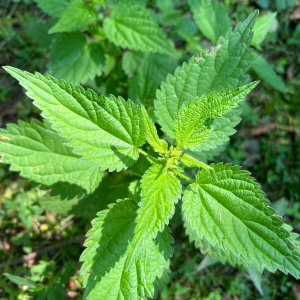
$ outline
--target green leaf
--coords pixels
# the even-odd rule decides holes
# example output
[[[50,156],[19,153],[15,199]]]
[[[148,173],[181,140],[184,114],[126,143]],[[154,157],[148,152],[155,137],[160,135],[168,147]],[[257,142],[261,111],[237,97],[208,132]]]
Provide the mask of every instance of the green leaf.
[[[274,69],[264,58],[264,57],[254,52],[251,56],[250,59],[251,63],[251,67],[256,74],[262,79],[272,86],[272,87],[281,92],[286,92],[285,85],[282,79],[278,76],[274,70]]]
[[[242,87],[230,90],[220,91],[222,92],[208,94],[190,101],[180,108],[178,116],[174,124],[174,129],[175,137],[178,143],[177,149],[181,149],[182,147],[191,148],[195,148],[209,139],[212,130],[211,126],[212,120],[225,114],[237,106],[237,104],[245,99],[246,95],[250,93],[256,86],[259,82],[254,82]]]
[[[153,106],[153,101],[155,97],[156,90],[169,73],[173,73],[177,65],[177,61],[174,57],[156,53],[147,53],[140,57],[138,64],[140,66],[136,69],[136,73],[133,79],[130,84],[128,93],[129,97],[133,102],[138,104],[141,103],[148,107],[149,106]]]
[[[69,145],[74,148],[74,153],[80,155],[91,164],[95,166],[99,166],[101,170],[109,169],[109,171],[126,169],[130,166],[138,159],[139,153],[138,147],[141,147],[145,142],[144,124],[141,109],[130,101],[125,102],[121,97],[117,98],[111,95],[109,98],[103,96],[99,96],[91,90],[85,90],[79,86],[75,87],[71,84],[64,81],[59,81],[54,78],[49,76],[45,77],[38,73],[34,75],[11,67],[5,67],[6,71],[16,78],[27,91],[27,95],[34,100],[34,104],[43,111],[42,116],[49,120],[52,124],[53,129],[57,130],[62,136],[72,139]]]
[[[103,60],[105,63],[105,58],[103,59],[103,54],[98,47],[94,44],[87,45],[87,41],[84,35],[80,33],[63,33],[56,38],[52,46],[50,54],[51,56],[51,61],[48,65],[49,73],[56,78],[72,82],[74,84],[84,83],[90,79],[94,79],[96,75],[100,76],[103,69]]]
[[[171,172],[165,170],[165,166],[155,164],[150,167],[143,176],[141,182],[141,196],[142,200],[139,204],[138,217],[137,215],[136,221],[137,225],[135,229],[135,240],[143,239],[146,240],[155,238],[158,232],[162,232],[165,226],[173,215],[175,211],[175,205],[180,197],[181,195],[181,185],[179,179]]]
[[[69,6],[64,12],[60,19],[55,26],[50,29],[49,34],[60,32],[69,32],[74,31],[85,28],[88,25],[96,21],[98,17],[97,13],[94,8],[84,1],[82,0],[73,0]]]
[[[56,17],[61,17],[70,4],[70,0],[50,0],[52,1],[46,0],[34,0],[37,4],[43,11],[51,16]]]
[[[145,56],[143,52],[137,51],[126,51],[122,58],[122,68],[126,75],[131,78],[133,77],[138,68],[141,64],[143,62],[144,56]]]
[[[157,24],[157,22],[150,11],[146,9],[143,5],[136,2],[130,3],[127,1],[121,1],[115,6],[111,12],[110,17],[105,19],[103,30],[108,39],[116,45],[125,48],[147,52],[155,52],[169,54],[173,55],[172,47],[170,43],[167,39],[162,29]]]
[[[181,162],[185,165],[189,167],[196,167],[205,169],[209,171],[214,179],[217,181],[218,180],[214,170],[213,168],[200,161],[199,161],[187,154],[184,154],[181,158]]]
[[[158,234],[155,240],[149,240],[146,245],[141,251],[139,257],[135,259],[133,264],[129,270],[125,270],[125,262],[128,255],[131,250],[131,245],[136,224],[135,223],[138,208],[134,200],[119,200],[117,204],[110,205],[108,210],[99,212],[97,218],[92,221],[93,227],[87,234],[89,237],[85,243],[87,248],[81,256],[80,261],[84,262],[81,269],[81,275],[85,278],[83,283],[86,288],[84,298],[91,300],[96,300],[106,299],[115,300],[119,299],[130,300],[144,299],[147,297],[152,297],[154,293],[153,283],[156,277],[161,277],[165,268],[169,266],[168,258],[172,253],[170,245],[173,241],[172,237],[169,235],[170,229],[166,228],[163,232]]]
[[[6,273],[3,273],[3,275],[9,279],[9,280],[18,285],[22,285],[21,284],[29,287],[30,288],[36,288],[37,286],[35,284],[24,278],[17,276]]]
[[[262,16],[257,19],[255,24],[253,28],[254,35],[253,38],[251,45],[255,47],[259,50],[261,50],[260,46],[261,42],[265,39],[265,37],[268,32],[270,26],[274,18],[276,17],[277,13],[275,13],[277,12]]]
[[[96,65],[104,67],[106,63],[105,51],[104,50],[101,44],[97,43],[91,43],[89,46],[90,51],[92,59],[93,59]]]
[[[240,167],[228,164],[224,165],[222,163],[215,165],[209,165],[214,168],[218,178],[218,182],[213,180],[208,171],[204,170],[199,171],[196,176],[196,183],[189,185],[184,194],[183,199],[183,207],[185,218],[190,224],[193,230],[195,230],[200,238],[205,237],[211,245],[220,247],[224,251],[228,250],[232,251],[235,255],[240,256],[260,271],[264,268],[272,272],[279,269],[286,274],[289,273],[295,277],[300,279],[300,253],[295,246],[290,244],[290,235],[284,227],[280,217],[273,216],[274,210],[269,207],[269,201],[265,198],[265,194],[261,191],[260,187],[249,174],[249,172],[240,170]]]
[[[157,91],[157,99],[155,102],[155,113],[163,130],[169,137],[174,138],[174,121],[177,117],[179,110],[184,103],[211,92],[219,92],[226,89],[239,87],[247,83],[248,77],[246,73],[249,68],[251,63],[248,61],[251,50],[249,46],[251,42],[253,34],[251,30],[259,13],[255,10],[244,22],[237,25],[234,31],[228,31],[224,38],[220,38],[216,47],[207,54],[203,53],[202,57],[198,58],[194,57],[190,60],[188,64],[185,63],[176,69],[174,76],[168,76],[166,82],[162,84],[160,90]],[[215,141],[213,147],[224,143],[228,138],[227,132],[232,134],[233,130],[225,126],[225,131],[221,133],[227,137],[222,139]],[[228,116],[224,116],[215,120],[212,125],[216,127],[215,122],[225,123],[229,125],[231,121],[226,120]],[[235,116],[238,120],[239,109],[235,109]],[[232,124],[236,125],[236,120]],[[211,148],[210,144],[207,148]]]
[[[205,0],[189,0],[189,4],[193,13],[196,23],[204,35],[212,41],[212,43],[216,43],[218,39],[221,35],[225,35],[227,31],[231,28],[231,21],[227,13],[223,7],[219,4],[217,0],[213,0],[209,1]]]
[[[157,134],[156,128],[153,122],[148,115],[148,114],[144,106],[142,106],[142,110],[145,124],[146,138],[149,144],[152,146],[155,151],[163,154],[167,152],[168,146],[167,142],[163,140],[159,139],[158,135]]]
[[[28,178],[40,183],[47,185],[51,185],[60,182],[66,182],[71,183],[82,188],[88,193],[93,192],[99,184],[103,176],[103,172],[100,171],[99,167],[92,167],[89,162],[83,160],[77,155],[73,153],[71,147],[65,146],[71,140],[61,136],[52,130],[49,123],[41,123],[33,118],[30,123],[19,121],[18,125],[14,124],[9,124],[6,129],[0,129],[0,155],[2,155],[2,163],[10,164],[10,170],[19,172],[22,177]]]
[[[217,244],[215,245],[211,245],[208,240],[204,237],[200,238],[196,230],[195,231],[187,220],[184,220],[184,225],[187,236],[188,234],[189,240],[190,242],[194,242],[196,248],[199,248],[202,254],[208,254],[212,261],[219,261],[224,264],[228,263],[232,266],[234,267],[243,265],[247,268],[251,268],[251,264],[245,260],[242,256],[235,255],[233,252],[228,249],[224,250],[220,248]]]

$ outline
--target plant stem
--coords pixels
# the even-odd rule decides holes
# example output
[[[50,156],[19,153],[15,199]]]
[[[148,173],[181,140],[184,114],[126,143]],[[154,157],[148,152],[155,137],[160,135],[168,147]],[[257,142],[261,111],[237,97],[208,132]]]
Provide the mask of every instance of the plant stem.
[[[138,149],[141,154],[142,154],[148,158],[152,161],[157,164],[161,164],[159,160],[152,156],[140,149]]]
[[[180,173],[174,170],[172,170],[173,173],[179,176],[192,183],[196,183],[196,182],[183,174]]]

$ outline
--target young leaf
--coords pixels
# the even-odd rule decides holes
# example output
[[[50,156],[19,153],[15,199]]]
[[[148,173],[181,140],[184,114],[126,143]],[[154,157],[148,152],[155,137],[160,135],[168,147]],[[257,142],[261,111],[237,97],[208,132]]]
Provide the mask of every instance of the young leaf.
[[[153,122],[148,115],[148,114],[143,105],[142,107],[142,111],[144,119],[145,124],[146,138],[148,142],[153,148],[155,151],[163,154],[166,153],[167,149],[168,149],[168,145],[166,141],[159,139],[158,135],[157,134],[156,128]]]
[[[94,22],[98,19],[97,13],[94,8],[83,0],[73,0],[70,4],[68,8],[66,9],[61,17],[61,19],[57,22],[55,26],[51,28],[49,32],[50,34],[60,32],[69,32],[78,30],[84,28],[89,24]]]
[[[130,101],[125,102],[121,97],[117,98],[111,95],[109,98],[103,96],[99,96],[91,90],[85,90],[79,86],[75,87],[71,84],[64,81],[59,81],[54,78],[49,76],[45,77],[38,73],[34,75],[11,67],[5,67],[6,71],[16,78],[27,91],[27,95],[34,100],[34,104],[43,111],[41,115],[52,122],[52,127],[65,137],[73,140],[68,144],[74,148],[74,153],[80,155],[94,166],[99,166],[101,170],[109,169],[109,171],[126,169],[138,159],[139,153],[139,149],[145,142],[144,124],[141,109]]]
[[[226,89],[239,87],[247,83],[248,77],[246,73],[249,68],[251,63],[248,61],[251,50],[249,48],[253,34],[251,30],[259,13],[255,10],[243,23],[239,23],[233,32],[229,30],[224,38],[220,38],[217,45],[211,52],[206,55],[205,53],[199,58],[193,57],[188,64],[184,63],[182,67],[178,67],[173,76],[168,76],[166,82],[161,84],[161,89],[157,91],[157,99],[155,102],[155,113],[164,132],[170,137],[174,137],[174,121],[177,117],[178,112],[182,105],[187,102],[210,92],[218,92]],[[214,146],[225,143],[223,138],[220,141],[216,140]],[[226,115],[216,120],[219,122],[224,122],[220,120],[226,120]],[[225,133],[229,132],[227,127]],[[236,121],[232,123],[236,126]]]
[[[70,0],[50,0],[52,1],[46,0],[34,0],[37,4],[43,11],[51,16],[56,17],[61,17],[64,12],[68,7],[70,4]]]
[[[56,38],[52,46],[50,54],[51,56],[51,61],[48,65],[49,73],[58,79],[63,79],[71,82],[74,84],[85,83],[88,79],[93,79],[96,75],[100,76],[103,69],[103,61],[105,62],[105,58],[103,59],[103,54],[98,48],[98,52],[94,43],[87,46],[87,42],[85,36],[80,33],[63,33]]]
[[[281,92],[286,92],[285,85],[283,81],[276,73],[273,68],[264,58],[264,57],[254,52],[253,52],[250,58],[251,63],[251,67],[256,74],[262,79],[272,86],[272,87]]]
[[[204,170],[199,171],[196,176],[196,183],[189,185],[184,194],[183,201],[183,207],[185,218],[196,231],[200,238],[205,237],[213,246],[216,245],[223,250],[229,249],[236,255],[241,255],[243,258],[260,271],[264,268],[273,272],[277,269],[279,269],[286,274],[289,273],[295,277],[300,279],[300,254],[298,250],[289,243],[290,235],[284,227],[280,218],[272,215],[275,211],[268,206],[269,202],[265,197],[259,186],[249,174],[249,172],[240,170],[240,167],[232,166],[229,164],[224,165],[222,163],[210,166],[214,168],[218,178],[218,182],[213,180],[208,171]]]
[[[257,19],[255,24],[253,28],[254,35],[253,38],[251,45],[255,47],[259,50],[261,50],[260,46],[261,42],[265,39],[266,33],[267,35],[270,26],[277,13],[276,12],[274,13],[262,16]]]
[[[208,38],[215,44],[221,35],[225,35],[227,31],[231,28],[231,21],[227,13],[223,7],[219,4],[217,0],[209,0],[211,1],[203,0],[189,0],[189,4],[193,13],[195,21],[202,33]]]
[[[138,214],[136,220],[137,225],[135,229],[135,240],[143,239],[146,240],[155,238],[158,232],[162,232],[165,226],[173,215],[175,211],[175,205],[180,197],[181,195],[181,185],[179,179],[171,172],[165,170],[165,166],[155,164],[148,169],[142,178],[141,183],[141,196],[142,200],[139,204]]]
[[[6,129],[0,129],[0,155],[2,155],[1,163],[11,164],[10,170],[21,172],[20,175],[46,185],[51,185],[60,182],[67,182],[83,188],[88,193],[92,193],[99,184],[103,176],[103,172],[100,171],[99,167],[92,167],[89,162],[83,160],[77,155],[72,152],[72,148],[64,145],[71,140],[61,136],[52,130],[49,123],[41,123],[33,118],[30,123],[19,121],[18,125],[14,124],[9,124]]]
[[[81,269],[81,275],[85,278],[83,283],[86,288],[84,298],[91,300],[99,300],[103,299],[118,300],[118,299],[131,300],[145,299],[147,297],[152,297],[154,292],[153,283],[156,277],[161,277],[165,268],[169,266],[168,258],[172,253],[170,245],[173,241],[172,237],[169,234],[170,230],[167,227],[163,232],[158,234],[155,240],[149,240],[144,248],[140,249],[140,254],[128,271],[124,267],[126,259],[131,249],[131,244],[135,227],[135,221],[138,208],[135,201],[127,199],[128,200],[119,200],[117,204],[110,205],[108,210],[102,211],[98,213],[98,217],[92,222],[93,228],[86,234],[90,237],[85,242],[86,249],[81,256],[80,261],[84,262]]]
[[[154,52],[169,54],[173,55],[172,48],[163,31],[157,24],[157,22],[149,10],[145,9],[143,5],[136,2],[130,3],[127,1],[121,1],[116,5],[115,5],[111,13],[110,17],[105,19],[103,29],[108,39],[116,45],[125,48],[147,52]]]
[[[200,161],[199,161],[187,154],[184,154],[181,159],[181,162],[187,166],[190,167],[195,167],[202,168],[208,170],[216,181],[218,180],[214,170],[213,168]]]
[[[3,275],[9,279],[9,280],[18,285],[24,285],[30,288],[35,288],[37,287],[36,284],[24,278],[17,276],[6,273],[3,273]]]
[[[221,116],[228,112],[235,107],[236,107],[239,102],[243,101],[246,96],[259,82],[254,82],[242,87],[231,90],[227,90],[216,93],[212,93],[190,101],[179,110],[177,119],[175,120],[174,129],[175,137],[178,143],[177,149],[181,149],[182,147],[191,148],[195,148],[208,139],[211,132],[211,120]]]

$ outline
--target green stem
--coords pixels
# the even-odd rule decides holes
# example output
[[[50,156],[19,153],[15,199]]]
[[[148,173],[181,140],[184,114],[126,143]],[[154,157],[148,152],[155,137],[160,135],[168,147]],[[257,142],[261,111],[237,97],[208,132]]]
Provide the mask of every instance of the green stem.
[[[138,149],[141,154],[142,154],[148,158],[152,161],[157,164],[161,164],[159,160],[152,156],[140,149]]]
[[[188,181],[192,183],[196,183],[196,182],[183,174],[180,173],[174,170],[172,170],[173,173],[179,176]]]

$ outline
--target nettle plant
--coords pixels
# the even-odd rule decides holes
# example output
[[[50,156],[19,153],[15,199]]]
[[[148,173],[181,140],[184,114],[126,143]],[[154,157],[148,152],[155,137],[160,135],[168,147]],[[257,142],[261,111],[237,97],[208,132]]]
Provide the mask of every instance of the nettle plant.
[[[210,256],[233,265],[242,264],[249,268],[254,268],[262,272],[264,268],[272,272],[278,269],[300,279],[300,245],[297,234],[291,232],[292,228],[275,215],[259,185],[250,174],[239,167],[221,163],[208,165],[197,159],[197,154],[223,144],[234,131],[241,108],[240,104],[259,82],[247,83],[249,78],[246,73],[250,66],[252,31],[258,12],[253,12],[245,21],[219,39],[216,46],[208,52],[203,51],[199,57],[192,57],[189,62],[177,68],[174,75],[169,75],[156,94],[155,114],[162,131],[168,136],[167,141],[158,136],[156,127],[145,107],[112,95],[106,97],[68,82],[39,74],[32,74],[10,67],[4,67],[27,91],[27,95],[32,98],[46,120],[42,123],[33,119],[31,123],[21,122],[17,125],[9,125],[7,130],[0,130],[2,163],[11,164],[11,170],[20,171],[21,175],[48,186],[60,193],[76,194],[80,187],[86,194],[93,193],[106,173],[130,169],[135,164],[145,171],[140,180],[131,185],[131,199],[126,195],[98,213],[92,224],[92,228],[87,234],[86,247],[80,259],[83,264],[81,270],[84,281],[86,299],[145,299],[154,295],[154,281],[161,277],[165,269],[169,267],[169,258],[172,254],[171,245],[173,241],[168,224],[175,211],[175,204],[182,198],[182,211],[186,232],[204,252],[208,252]],[[191,178],[190,168],[198,168],[196,176]],[[97,200],[101,203],[101,195]]]

